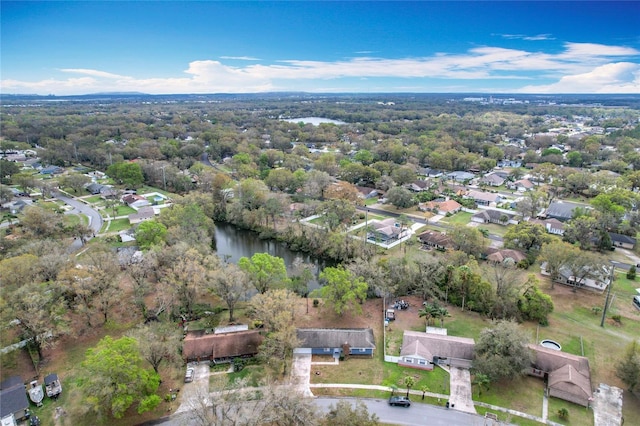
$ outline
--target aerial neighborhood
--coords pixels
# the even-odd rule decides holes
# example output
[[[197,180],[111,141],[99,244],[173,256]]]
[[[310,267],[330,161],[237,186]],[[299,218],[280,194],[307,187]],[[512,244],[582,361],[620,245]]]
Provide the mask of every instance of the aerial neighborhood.
[[[431,409],[453,424],[549,424],[610,425],[637,424],[640,413],[640,261],[640,102],[637,97],[405,95],[323,95],[275,96],[103,94],[90,99],[71,97],[60,103],[39,96],[3,97],[0,126],[0,314],[2,325],[0,404],[2,425],[166,424],[403,424],[403,417]],[[325,413],[313,402],[329,397],[338,401]],[[384,401],[393,414],[377,414],[371,401]],[[340,399],[357,397],[356,408]]]

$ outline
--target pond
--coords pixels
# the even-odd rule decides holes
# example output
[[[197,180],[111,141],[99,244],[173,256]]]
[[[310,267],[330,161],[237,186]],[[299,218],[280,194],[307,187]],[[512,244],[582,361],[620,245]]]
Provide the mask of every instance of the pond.
[[[341,121],[325,118],[319,117],[304,117],[302,118],[286,119],[282,120],[292,123],[299,123],[301,122],[305,124],[311,124],[317,127],[319,124],[328,123],[338,125],[348,124]]]
[[[225,223],[216,223],[215,235],[217,255],[224,260],[225,258],[232,263],[237,263],[241,257],[250,257],[256,253],[267,253],[271,255],[283,258],[288,271],[292,274],[292,265],[296,262],[303,262],[307,264],[313,265],[314,280],[309,283],[309,290],[313,290],[319,287],[317,279],[319,274],[325,266],[332,266],[333,262],[325,260],[318,259],[306,253],[291,250],[284,244],[278,241],[269,239],[269,240],[260,239],[255,232],[237,228],[233,225]]]

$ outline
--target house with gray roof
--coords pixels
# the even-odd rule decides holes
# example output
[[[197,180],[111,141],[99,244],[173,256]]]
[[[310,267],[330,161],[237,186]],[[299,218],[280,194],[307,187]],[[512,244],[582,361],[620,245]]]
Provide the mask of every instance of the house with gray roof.
[[[565,222],[573,218],[573,214],[575,210],[580,208],[585,209],[591,209],[591,207],[575,203],[563,201],[553,201],[549,206],[543,215],[547,218],[554,218],[560,221]]]
[[[398,364],[403,366],[426,370],[433,370],[435,365],[445,365],[466,368],[470,368],[474,355],[474,347],[475,343],[473,339],[432,333],[405,330],[403,336],[403,342],[399,359]]]
[[[505,179],[495,173],[490,173],[480,178],[479,183],[491,186],[493,186],[497,187],[503,185],[505,181]]]
[[[348,355],[368,356],[373,357],[376,346],[373,330],[370,328],[302,328],[296,330],[298,340],[300,341],[299,347],[309,350],[312,354],[323,355],[327,355],[338,357],[348,350]]]
[[[464,198],[469,198],[474,200],[477,205],[483,206],[487,206],[498,203],[502,200],[502,196],[498,193],[478,191],[474,190],[469,190],[464,196]]]
[[[515,214],[507,213],[502,211],[491,209],[486,209],[480,210],[471,217],[471,221],[478,223],[484,223],[482,224],[491,223],[501,225],[513,224],[517,224],[519,222]]]
[[[3,425],[16,425],[18,421],[27,417],[29,402],[27,398],[26,388],[22,379],[18,376],[12,376],[0,383],[0,419]]]
[[[464,171],[453,171],[455,172],[451,172],[446,175],[447,179],[454,180],[458,182],[465,182],[475,178],[475,175],[472,173]]]
[[[636,244],[636,239],[632,237],[626,235],[609,232],[609,235],[611,239],[613,247],[619,247],[628,249],[633,250]]]

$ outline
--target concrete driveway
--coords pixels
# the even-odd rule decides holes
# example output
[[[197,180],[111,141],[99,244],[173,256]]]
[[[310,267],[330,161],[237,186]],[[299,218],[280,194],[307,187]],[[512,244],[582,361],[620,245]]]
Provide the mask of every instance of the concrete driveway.
[[[296,349],[294,351],[291,372],[291,385],[295,386],[304,396],[310,397],[314,396],[310,390],[309,386],[310,380],[312,356],[310,350]]]
[[[472,398],[472,391],[470,373],[468,369],[454,367],[450,367],[450,397],[449,401],[453,409],[464,412],[476,414],[476,412]]]
[[[180,405],[174,413],[180,413],[192,411],[197,407],[204,405],[208,405],[209,391],[209,384],[210,368],[208,362],[203,362],[201,363],[190,363],[186,366],[189,367],[194,368],[194,380],[189,383],[185,383],[180,392]]]

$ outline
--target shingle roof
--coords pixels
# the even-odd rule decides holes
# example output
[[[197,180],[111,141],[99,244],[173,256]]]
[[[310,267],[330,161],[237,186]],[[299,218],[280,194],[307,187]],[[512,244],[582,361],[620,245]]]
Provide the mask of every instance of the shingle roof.
[[[183,357],[187,359],[206,358],[223,358],[240,356],[245,355],[252,355],[258,353],[258,348],[262,342],[262,337],[257,330],[240,331],[240,332],[217,334],[207,334],[195,333],[187,335],[183,342]]]
[[[636,239],[632,237],[626,235],[609,232],[610,239],[614,242],[623,243],[635,245],[636,243]]]
[[[0,419],[11,414],[22,411],[29,407],[29,402],[27,398],[26,389],[24,384],[21,378],[17,376],[13,376],[0,383]]]
[[[592,397],[590,376],[587,372],[587,375],[583,374],[570,364],[566,364],[549,374],[548,385],[550,389],[556,389],[570,394],[583,399],[588,399]]]
[[[571,219],[573,215],[573,211],[577,208],[588,208],[588,206],[581,205],[569,202],[559,201],[555,202],[552,202],[547,209],[546,214],[548,216],[563,219]]]
[[[474,346],[475,344],[474,339],[413,331],[404,331],[403,342],[401,352],[401,356],[418,356],[430,360],[435,356],[461,359],[472,360],[474,356]]]
[[[310,328],[308,329],[296,329],[297,337],[300,341],[300,347],[313,348],[335,348],[340,347],[345,343],[354,348],[368,348],[375,349],[375,342],[373,330],[369,328],[347,329],[334,329]]]

